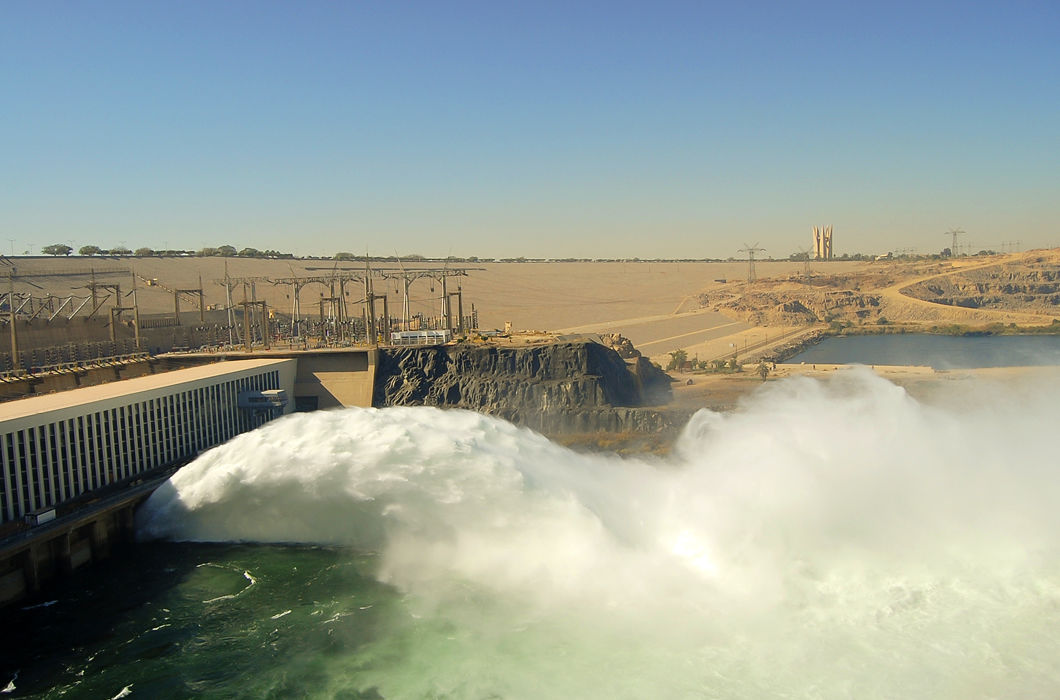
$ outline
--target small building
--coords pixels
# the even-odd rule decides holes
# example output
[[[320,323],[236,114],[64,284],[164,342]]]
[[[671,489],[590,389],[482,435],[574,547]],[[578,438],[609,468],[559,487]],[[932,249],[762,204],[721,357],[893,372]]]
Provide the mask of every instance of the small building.
[[[452,339],[452,335],[451,331],[447,329],[441,330],[429,330],[397,331],[391,333],[391,341],[392,345],[401,346],[424,346],[445,344]]]
[[[283,389],[267,389],[263,390],[251,390],[240,392],[238,399],[238,408],[261,412],[282,412],[288,403],[287,392]]]

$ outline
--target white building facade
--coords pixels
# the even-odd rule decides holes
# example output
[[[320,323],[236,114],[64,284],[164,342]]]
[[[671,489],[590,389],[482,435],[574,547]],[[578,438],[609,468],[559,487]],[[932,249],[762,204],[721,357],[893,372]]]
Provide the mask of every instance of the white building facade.
[[[238,434],[256,428],[271,417],[271,413],[253,412],[237,406],[240,391],[286,390],[288,397],[293,395],[297,359],[258,359],[222,362],[0,404],[0,523],[22,519],[25,515],[60,504],[94,490],[191,457],[206,448],[223,443]],[[292,401],[283,411],[294,410]]]

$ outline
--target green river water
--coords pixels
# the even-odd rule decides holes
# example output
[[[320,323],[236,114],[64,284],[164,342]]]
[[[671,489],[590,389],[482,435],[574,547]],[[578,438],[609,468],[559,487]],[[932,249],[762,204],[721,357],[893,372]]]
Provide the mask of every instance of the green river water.
[[[180,471],[138,514],[140,541],[121,556],[84,571],[4,619],[0,683],[6,697],[109,698],[1054,698],[1060,695],[1060,484],[1053,432],[1060,419],[1060,375],[1036,377],[1032,385],[954,381],[926,404],[864,370],[850,370],[822,383],[804,378],[767,384],[733,413],[697,413],[669,457],[654,460],[573,453],[527,430],[477,414],[421,408],[334,411],[288,416],[211,451]]]

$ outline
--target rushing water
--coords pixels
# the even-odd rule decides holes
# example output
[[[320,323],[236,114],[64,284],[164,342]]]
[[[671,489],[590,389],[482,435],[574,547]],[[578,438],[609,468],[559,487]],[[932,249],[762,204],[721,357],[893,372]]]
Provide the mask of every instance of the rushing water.
[[[355,409],[288,416],[203,455],[155,494],[139,516],[144,539],[125,560],[87,572],[55,593],[56,604],[25,611],[6,637],[0,687],[13,677],[14,696],[58,698],[169,697],[530,698],[1054,698],[1060,695],[1060,485],[1053,432],[1060,419],[1060,376],[1037,377],[1033,386],[957,382],[926,405],[865,370],[854,369],[822,382],[801,378],[768,384],[733,413],[698,412],[669,459],[652,461],[575,454],[505,422],[471,413],[423,408]]]
[[[893,365],[911,365],[928,366],[938,369],[966,369],[970,368],[1060,365],[1060,335],[958,336],[915,334],[888,334],[884,335],[839,337],[827,338],[786,361],[794,363]]]

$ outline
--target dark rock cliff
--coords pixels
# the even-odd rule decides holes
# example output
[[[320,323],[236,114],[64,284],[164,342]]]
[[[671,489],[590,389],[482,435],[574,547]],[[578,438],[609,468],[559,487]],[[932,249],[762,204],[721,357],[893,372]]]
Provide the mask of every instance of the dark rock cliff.
[[[646,408],[670,401],[670,377],[642,357],[623,360],[616,352],[590,340],[517,348],[468,345],[380,350],[376,371],[374,398],[375,406],[426,405],[467,409],[498,416],[545,433],[558,434],[598,432],[655,432],[671,428],[676,418],[667,412]]]

